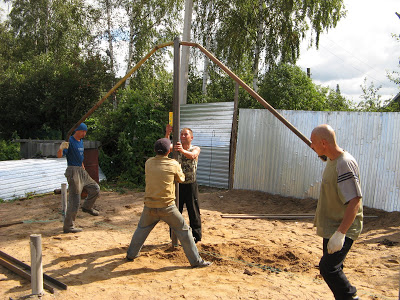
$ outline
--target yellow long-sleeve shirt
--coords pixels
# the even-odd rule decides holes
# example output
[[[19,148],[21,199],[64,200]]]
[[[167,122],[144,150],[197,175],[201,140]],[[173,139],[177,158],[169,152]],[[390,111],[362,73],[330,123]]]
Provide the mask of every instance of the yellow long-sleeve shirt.
[[[177,161],[166,156],[158,155],[147,160],[145,166],[145,179],[146,183],[145,194],[145,201],[144,199],[145,206],[152,208],[161,208],[169,206],[173,204],[175,200],[175,182],[184,182],[185,178],[180,165]]]

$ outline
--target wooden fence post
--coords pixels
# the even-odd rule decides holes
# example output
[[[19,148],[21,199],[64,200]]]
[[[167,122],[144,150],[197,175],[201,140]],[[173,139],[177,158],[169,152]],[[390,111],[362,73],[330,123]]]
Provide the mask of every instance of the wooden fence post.
[[[66,183],[62,183],[61,186],[61,192],[62,216],[63,221],[64,221],[66,213],[67,207],[67,187]]]
[[[31,234],[30,237],[31,262],[31,278],[32,294],[37,295],[43,295],[43,278],[42,257],[41,234]]]

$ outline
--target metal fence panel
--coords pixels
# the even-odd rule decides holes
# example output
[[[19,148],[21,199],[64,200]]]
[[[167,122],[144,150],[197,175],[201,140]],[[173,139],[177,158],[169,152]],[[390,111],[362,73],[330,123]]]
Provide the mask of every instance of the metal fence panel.
[[[265,191],[269,193],[300,198],[318,198],[322,174],[325,165],[311,149],[267,110],[240,109],[239,119],[238,140],[236,156],[234,183],[234,188]],[[333,112],[295,111],[289,111],[281,110],[280,113],[306,136],[310,136],[312,129],[317,125],[325,123],[329,124],[335,129],[338,145],[353,155],[359,164],[363,195],[364,206],[391,211],[400,211],[399,191],[400,185],[400,140],[398,133],[400,129],[400,113]]]
[[[18,160],[0,161],[0,199],[7,200],[11,200],[17,198],[25,197],[32,194],[42,194],[52,192],[56,189],[60,189],[62,183],[66,183],[68,185],[64,174],[67,167],[67,163],[66,158],[48,158],[46,159],[30,159]],[[106,179],[99,167],[99,177],[100,181]]]
[[[234,104],[233,102],[219,102],[215,103],[191,104],[180,105],[180,109],[181,113],[180,118],[181,123],[180,128],[188,127],[192,129],[194,137],[192,144],[200,147],[201,149],[198,163],[197,180],[199,184],[204,185],[223,188],[228,188],[229,180],[229,160],[230,140],[232,124]]]

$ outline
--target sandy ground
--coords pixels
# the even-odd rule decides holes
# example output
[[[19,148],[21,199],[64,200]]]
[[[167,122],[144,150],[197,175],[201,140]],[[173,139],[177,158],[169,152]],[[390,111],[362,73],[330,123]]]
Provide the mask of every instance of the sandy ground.
[[[76,224],[84,228],[84,232],[73,234],[63,234],[60,210],[61,195],[50,195],[26,200],[0,204],[0,225],[20,221],[25,223],[0,228],[0,250],[30,265],[29,234],[42,234],[43,268],[46,274],[68,285],[67,290],[56,290],[53,295],[46,289],[42,299],[210,299],[333,299],[332,294],[320,276],[317,266],[322,252],[322,239],[316,236],[311,219],[281,220],[277,218],[267,219],[246,219],[222,218],[221,214],[288,214],[311,213],[315,212],[316,200],[300,200],[251,191],[210,189],[202,187],[200,196],[203,227],[203,241],[197,244],[202,257],[213,262],[212,266],[199,269],[191,269],[181,247],[171,248],[167,225],[161,222],[154,229],[143,247],[141,256],[132,263],[124,260],[127,247],[140,216],[143,205],[143,193],[128,192],[121,194],[114,192],[103,192],[96,205],[102,216],[94,217],[79,211]],[[348,277],[357,288],[361,299],[398,299],[399,291],[400,256],[400,212],[389,213],[366,208],[366,215],[375,217],[366,218],[364,231],[353,247],[346,260],[345,271]],[[30,282],[0,265],[0,299],[32,299]]]

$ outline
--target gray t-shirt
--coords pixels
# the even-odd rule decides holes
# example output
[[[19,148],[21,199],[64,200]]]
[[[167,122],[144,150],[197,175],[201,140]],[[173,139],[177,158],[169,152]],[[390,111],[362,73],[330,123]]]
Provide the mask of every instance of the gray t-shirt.
[[[362,197],[358,164],[352,155],[344,151],[337,159],[333,160],[328,159],[323,175],[320,193],[314,223],[317,228],[317,234],[325,238],[330,238],[339,226],[343,219],[347,204],[350,200],[356,197]],[[363,209],[361,203],[360,208],[353,223],[345,235],[355,241],[361,232],[363,224]]]

